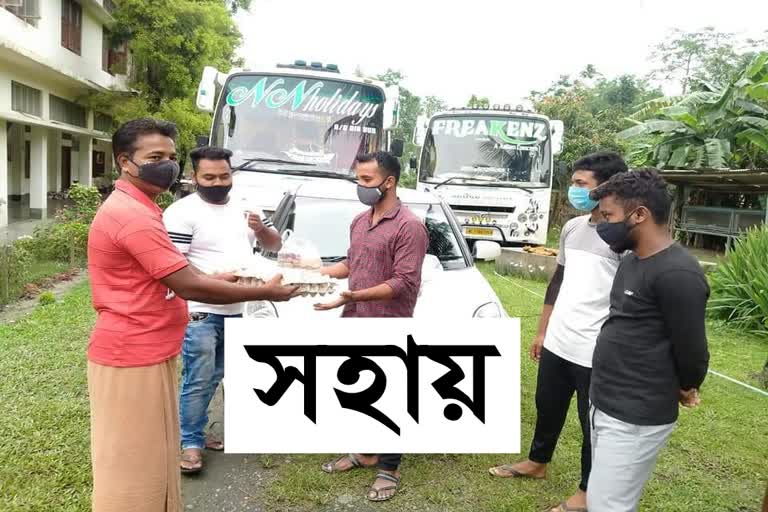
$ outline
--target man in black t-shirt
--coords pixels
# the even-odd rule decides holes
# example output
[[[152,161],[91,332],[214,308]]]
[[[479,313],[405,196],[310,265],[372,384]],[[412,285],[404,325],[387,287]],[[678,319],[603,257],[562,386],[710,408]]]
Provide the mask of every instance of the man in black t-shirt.
[[[665,182],[655,170],[637,170],[617,175],[591,193],[592,198],[600,201],[600,211],[607,222],[597,225],[598,234],[615,252],[634,251],[622,259],[612,288],[610,314],[599,335],[594,353],[590,393],[592,425],[592,467],[586,505],[590,512],[637,512],[643,488],[655,465],[657,456],[671,434],[678,418],[678,404],[691,407],[699,404],[698,390],[707,372],[709,356],[705,331],[705,309],[710,291],[699,263],[682,247],[673,241],[667,225],[670,209],[670,201]]]

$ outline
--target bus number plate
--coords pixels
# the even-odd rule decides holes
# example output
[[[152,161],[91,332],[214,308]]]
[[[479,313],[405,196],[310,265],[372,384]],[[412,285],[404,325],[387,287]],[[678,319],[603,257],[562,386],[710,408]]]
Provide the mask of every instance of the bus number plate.
[[[465,232],[467,235],[484,236],[493,236],[494,230],[490,228],[465,227]]]

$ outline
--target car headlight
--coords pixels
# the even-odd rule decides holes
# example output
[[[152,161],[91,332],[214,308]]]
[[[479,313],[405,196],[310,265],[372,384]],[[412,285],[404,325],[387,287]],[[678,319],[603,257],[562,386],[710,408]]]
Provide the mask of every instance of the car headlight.
[[[243,314],[243,318],[278,318],[279,316],[275,305],[270,301],[253,301],[244,303]]]
[[[477,308],[473,314],[473,318],[502,318],[503,316],[502,312],[499,305],[494,302],[489,302]]]

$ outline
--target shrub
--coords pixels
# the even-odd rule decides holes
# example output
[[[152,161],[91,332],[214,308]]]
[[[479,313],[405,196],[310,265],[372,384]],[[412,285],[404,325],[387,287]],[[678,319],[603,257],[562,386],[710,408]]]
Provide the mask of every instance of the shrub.
[[[163,210],[164,210],[173,203],[175,199],[174,195],[170,192],[164,192],[157,196],[155,200],[156,204]]]
[[[38,298],[38,303],[42,306],[53,304],[56,302],[56,298],[52,291],[47,291],[40,294]]]
[[[710,275],[712,294],[709,304],[709,311],[711,316],[734,323],[736,327],[768,335],[768,267],[765,263],[768,252],[768,227],[764,226],[749,231],[728,251],[725,259]]]
[[[70,188],[68,194],[74,205],[66,208],[61,212],[61,216],[66,220],[76,220],[80,222],[88,224],[92,221],[101,202],[101,195],[97,187],[88,187],[77,184],[73,184]]]
[[[14,243],[6,246],[0,246],[0,304],[6,304],[19,296],[23,287],[26,283],[26,274],[32,259],[32,255],[29,250],[21,244]]]

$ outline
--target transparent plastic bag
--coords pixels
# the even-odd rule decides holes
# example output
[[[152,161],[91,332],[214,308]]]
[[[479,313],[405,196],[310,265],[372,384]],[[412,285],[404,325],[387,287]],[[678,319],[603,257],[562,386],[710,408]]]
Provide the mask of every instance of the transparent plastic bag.
[[[277,256],[278,266],[284,268],[294,268],[320,272],[319,271],[322,267],[322,261],[319,252],[314,244],[308,240],[290,235],[285,237],[281,248]]]

